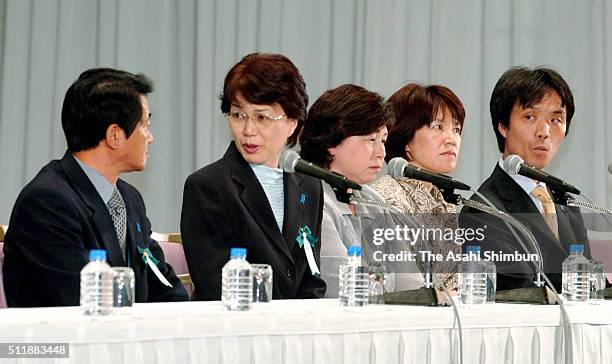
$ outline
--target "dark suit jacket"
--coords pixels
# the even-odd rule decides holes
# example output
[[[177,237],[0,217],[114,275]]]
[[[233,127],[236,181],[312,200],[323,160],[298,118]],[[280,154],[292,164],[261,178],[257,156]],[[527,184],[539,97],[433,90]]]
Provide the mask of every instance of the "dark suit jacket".
[[[270,264],[273,270],[273,299],[310,298],[323,297],[326,287],[324,281],[312,275],[303,250],[296,242],[299,228],[307,225],[317,240],[313,253],[320,269],[320,240],[323,200],[322,188],[319,180],[299,174],[284,174],[284,213],[283,232],[279,230],[267,197],[253,171],[232,142],[222,158],[190,175],[185,182],[181,221],[181,232],[188,265],[195,288],[192,298],[196,300],[219,300],[221,296],[221,270],[229,259],[230,247],[243,247],[247,249],[247,262]]]
[[[581,214],[579,208],[555,204],[560,239],[557,240],[528,194],[504,171],[497,164],[491,175],[480,187],[478,191],[493,203],[497,209],[509,213],[516,218],[530,230],[535,237],[542,252],[544,270],[557,290],[561,293],[561,265],[563,261],[569,254],[569,244],[583,244],[585,248],[584,255],[590,259],[590,248]],[[465,207],[461,212],[459,222],[462,227],[481,227],[486,224],[485,238],[481,245],[482,251],[502,251],[503,253],[524,252],[505,224],[499,219],[487,214],[482,214],[475,210]],[[497,289],[501,290],[533,286],[533,280],[535,269],[531,263],[496,263],[498,271]],[[473,194],[472,199],[481,202],[479,197]],[[529,243],[523,239],[528,247]],[[518,230],[519,237],[523,238]]]
[[[5,260],[3,270],[6,297],[9,306],[22,307],[79,305],[80,271],[88,261],[88,251],[94,249],[103,249],[107,251],[107,261],[112,266],[127,266],[122,256],[112,219],[104,202],[91,182],[73,157],[67,152],[61,160],[55,160],[46,165],[21,192],[13,208],[4,246]],[[136,283],[136,302],[144,302],[188,300],[188,295],[171,267],[165,263],[163,252],[158,244],[150,238],[151,229],[142,198],[136,188],[119,179],[117,186],[125,201],[127,213],[127,231],[126,238],[131,266],[134,270]],[[158,267],[174,288],[165,287],[145,264],[136,247],[148,248],[159,262]]]

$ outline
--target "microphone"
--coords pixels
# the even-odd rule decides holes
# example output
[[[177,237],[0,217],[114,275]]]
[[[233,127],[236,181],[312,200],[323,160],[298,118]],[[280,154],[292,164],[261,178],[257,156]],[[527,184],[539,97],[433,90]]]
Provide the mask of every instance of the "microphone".
[[[517,174],[543,182],[552,187],[564,193],[568,192],[579,195],[581,192],[575,187],[558,178],[551,175],[545,172],[528,165],[524,161],[519,155],[510,155],[503,162],[504,169],[511,175],[515,175]]]
[[[329,171],[303,159],[295,151],[289,150],[285,150],[281,155],[279,162],[279,168],[283,169],[284,172],[291,173],[297,172],[323,180],[333,187],[344,190],[348,189],[361,190],[362,186],[340,174],[330,171]]]
[[[406,177],[429,182],[441,189],[471,190],[471,186],[455,180],[451,177],[446,175],[428,171],[410,164],[403,158],[399,157],[395,157],[389,161],[388,166],[389,173],[392,177],[397,179],[399,178]]]

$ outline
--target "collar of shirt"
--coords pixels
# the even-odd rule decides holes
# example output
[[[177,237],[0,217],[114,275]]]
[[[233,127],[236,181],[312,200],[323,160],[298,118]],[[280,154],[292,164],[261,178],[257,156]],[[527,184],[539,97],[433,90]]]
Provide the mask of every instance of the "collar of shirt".
[[[268,181],[283,180],[283,170],[279,168],[274,168],[259,164],[248,163],[258,178],[259,179],[264,179]]]
[[[264,165],[248,163],[249,164],[265,193],[280,231],[282,232],[284,220],[284,174],[282,169],[269,167]]]
[[[101,174],[98,171],[84,163],[73,155],[73,157],[77,162],[90,181],[93,185],[105,204],[107,204],[111,197],[115,187]]]
[[[500,168],[505,172],[524,190],[541,213],[543,213],[543,206],[541,201],[531,194],[531,193],[535,187],[540,186],[546,187],[546,184],[542,182],[537,182],[527,177],[518,174],[514,175],[509,174],[505,171],[503,163],[503,155],[498,162]]]

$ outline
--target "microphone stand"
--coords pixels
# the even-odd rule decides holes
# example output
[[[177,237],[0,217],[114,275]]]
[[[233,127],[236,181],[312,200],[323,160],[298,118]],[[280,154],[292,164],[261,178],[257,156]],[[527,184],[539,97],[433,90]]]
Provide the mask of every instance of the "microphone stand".
[[[576,207],[581,207],[589,209],[603,214],[612,215],[612,210],[602,207],[601,207],[589,202],[577,200],[570,196],[569,195],[567,206]]]
[[[353,196],[353,190],[349,188],[342,188],[331,185],[332,189],[334,192],[337,200],[344,203],[349,204],[351,203]]]
[[[524,302],[544,304],[554,304],[561,300],[557,297],[552,298],[545,286],[545,283],[548,279],[543,271],[543,256],[540,248],[534,236],[525,226],[512,216],[491,206],[486,205],[479,202],[467,199],[451,191],[447,190],[443,195],[446,201],[458,205],[464,205],[490,214],[499,218],[506,223],[513,233],[523,250],[527,252],[534,251],[538,257],[538,263],[534,263],[536,270],[534,283],[535,287],[531,288],[521,288],[498,292],[496,296],[496,300],[502,302]],[[529,243],[532,249],[528,249],[524,242],[509,225],[513,226],[519,230]],[[554,286],[548,282],[550,287]]]
[[[537,271],[536,279],[534,283],[537,287],[529,288],[521,288],[498,292],[496,296],[496,301],[517,302],[526,302],[525,300],[515,300],[516,295],[531,297],[536,296],[535,303],[548,304],[558,303],[561,311],[561,320],[560,324],[563,326],[564,338],[564,363],[572,363],[573,348],[572,347],[572,335],[569,317],[562,300],[546,274],[542,271],[543,262],[540,258],[538,264],[534,264]],[[512,216],[496,209],[493,204],[477,191],[473,191],[486,202],[489,206],[477,202],[472,200],[468,200],[460,196],[455,197],[461,204],[486,212],[490,212],[504,221],[524,250],[529,251],[522,240],[518,236],[510,224],[515,225],[528,239],[535,246],[539,258],[542,257],[541,252],[535,240],[535,238],[527,228]],[[546,289],[541,280],[542,276],[551,289]],[[528,302],[534,302],[532,298]]]
[[[567,206],[577,207],[581,207],[585,208],[601,213],[605,219],[605,214],[612,215],[612,210],[602,207],[598,206],[591,202],[581,201],[571,198]],[[603,289],[603,295],[606,300],[612,299],[612,287],[608,287]],[[610,222],[606,218],[606,221]]]
[[[566,205],[566,206],[573,201],[575,201],[573,197],[570,194],[563,190],[559,189],[554,186],[549,186],[552,193],[552,198],[554,203],[561,205]]]
[[[532,249],[538,255],[538,261],[536,265],[535,279],[534,283],[536,290],[526,288],[518,289],[525,294],[516,295],[517,289],[509,290],[508,294],[504,294],[504,290],[497,294],[497,301],[518,302],[524,302],[525,298],[529,302],[545,304],[551,304],[555,302],[548,299],[548,296],[544,287],[545,283],[542,279],[543,271],[543,256],[540,248],[533,234],[521,223],[517,219],[506,213],[476,201],[466,199],[460,196],[458,202],[463,205],[488,213],[497,217],[506,223],[510,224],[517,228],[528,241]],[[528,252],[530,251],[519,237],[515,236],[524,250]],[[536,293],[534,296],[530,296],[526,290],[530,290]]]
[[[546,274],[542,270],[543,263],[541,258],[538,264],[534,264],[537,270],[538,275],[535,282],[536,286],[534,289],[542,291],[546,288],[538,285],[541,284],[541,276],[551,289],[543,295],[547,302],[539,302],[554,304],[553,298],[559,305],[561,313],[561,320],[560,324],[563,326],[564,338],[564,363],[573,363],[572,334],[569,317],[562,300]],[[467,200],[459,195],[452,196],[452,198],[457,200],[461,204],[486,212],[494,212],[489,210],[495,210],[494,215],[499,217],[504,221],[524,250],[529,251],[523,242],[517,235],[510,223],[517,226],[525,235],[531,243],[535,246],[538,253],[538,257],[541,257],[541,253],[533,235],[526,227],[513,217],[503,212],[496,209],[493,204],[477,191],[473,191],[489,205],[489,206],[471,200]],[[512,293],[523,289],[511,290],[505,292],[511,293],[508,298],[512,298]],[[502,218],[503,215],[507,215],[510,219]],[[497,293],[497,299],[499,300],[501,294]],[[548,294],[548,292],[552,293],[552,299]],[[485,206],[486,210],[480,208]],[[510,299],[508,302],[512,302]]]
[[[415,290],[407,290],[388,293],[384,293],[384,299],[385,304],[413,305],[438,306],[443,303],[438,298],[433,282],[433,275],[431,267],[431,261],[426,266],[424,276],[425,281],[423,287]],[[418,226],[413,219],[401,210],[389,204],[350,195],[350,203],[355,205],[362,204],[368,206],[376,207],[388,210],[401,215],[416,226]],[[457,322],[459,345],[459,363],[463,364],[463,351],[462,326],[457,304],[450,294],[444,282],[441,287],[453,309],[454,319],[454,323]]]
[[[389,293],[385,293],[384,300],[386,304],[401,304],[414,305],[437,306],[443,303],[438,298],[433,282],[433,276],[430,263],[425,262],[423,269],[424,280],[424,284],[420,289],[398,291]],[[419,226],[412,217],[395,207],[386,203],[362,198],[358,196],[351,196],[351,204],[369,206],[379,208],[390,211],[399,215],[415,226]]]

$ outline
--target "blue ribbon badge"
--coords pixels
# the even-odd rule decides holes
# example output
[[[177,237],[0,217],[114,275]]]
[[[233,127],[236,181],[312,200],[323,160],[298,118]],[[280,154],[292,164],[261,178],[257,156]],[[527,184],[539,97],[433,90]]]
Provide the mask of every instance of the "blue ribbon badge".
[[[147,265],[147,260],[149,260],[156,265],[158,265],[159,261],[159,260],[156,259],[150,251],[149,248],[145,248],[137,247],[139,252],[142,254],[142,259]]]
[[[310,229],[307,225],[303,225],[305,226],[299,228],[297,237],[296,238],[297,243],[298,243],[300,248],[302,248],[304,244],[304,236],[307,239],[311,247],[314,247],[317,240],[313,235]]]

